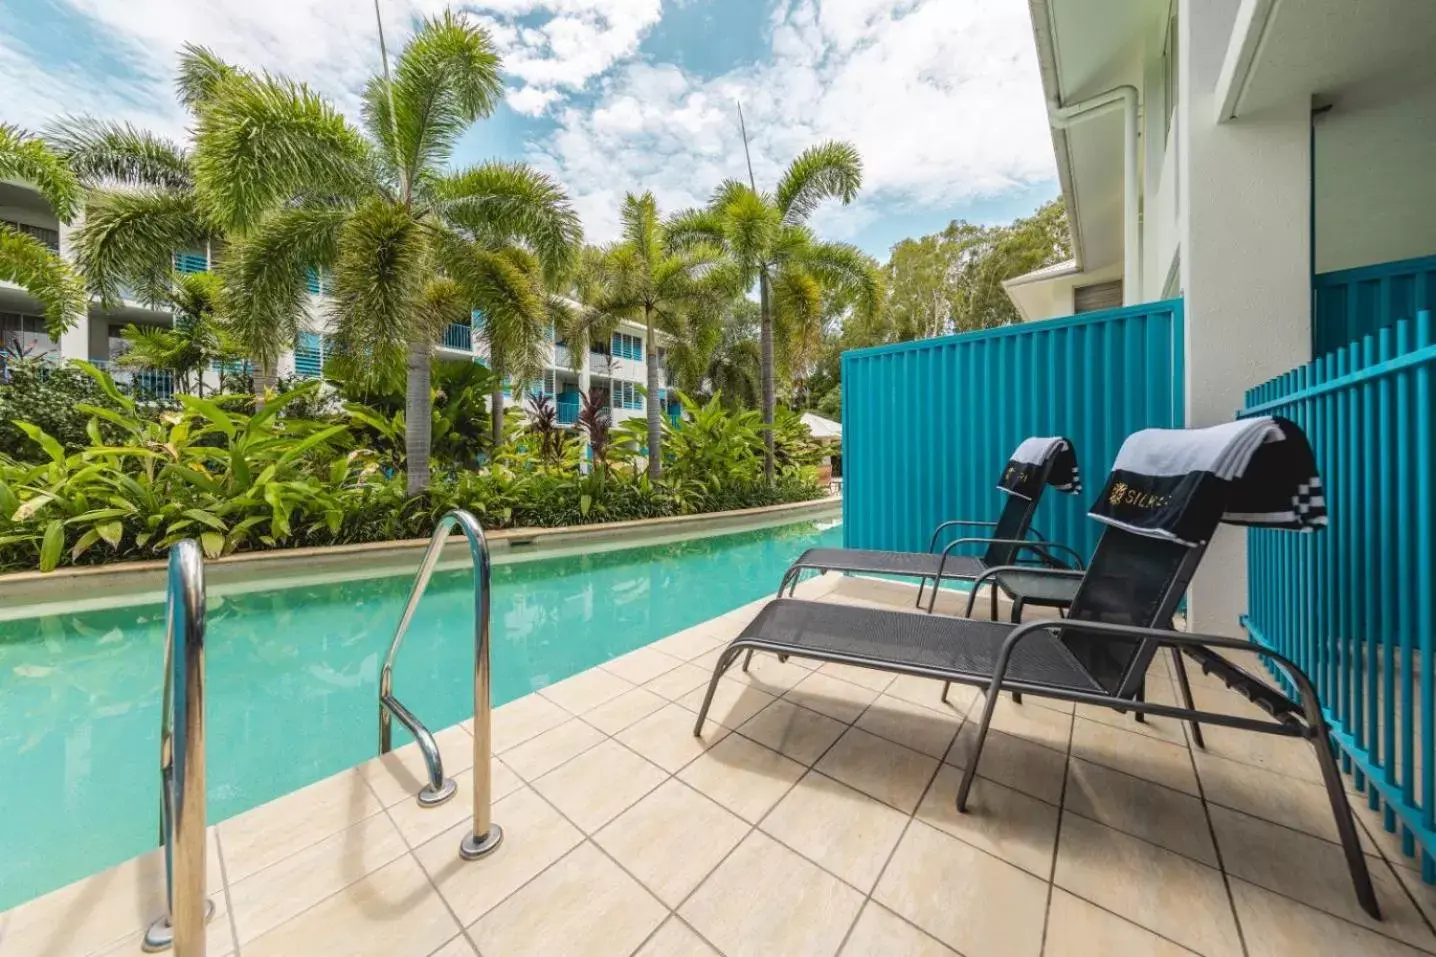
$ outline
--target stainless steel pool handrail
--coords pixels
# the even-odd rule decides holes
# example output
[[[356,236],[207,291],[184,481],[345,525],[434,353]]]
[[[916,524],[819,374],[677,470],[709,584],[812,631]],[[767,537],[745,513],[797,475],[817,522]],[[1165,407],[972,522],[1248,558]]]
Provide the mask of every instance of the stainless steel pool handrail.
[[[472,832],[461,841],[460,854],[467,861],[485,856],[497,848],[502,840],[502,829],[491,822],[491,718],[490,671],[491,561],[486,537],[477,519],[466,510],[458,509],[446,513],[439,521],[430,540],[381,671],[379,693],[380,755],[392,749],[392,718],[396,718],[413,733],[424,760],[429,780],[417,796],[421,805],[432,806],[448,800],[456,791],[455,781],[444,777],[441,754],[431,733],[393,694],[393,670],[396,656],[450,534],[456,525],[464,532],[472,560],[475,597],[474,631],[473,822]]]
[[[167,582],[164,681],[161,705],[160,765],[161,779],[160,837],[165,859],[168,912],[150,926],[141,945],[145,951],[156,952],[173,946],[178,957],[203,957],[205,950],[205,924],[215,908],[206,897],[205,688],[205,591],[202,553],[194,540],[178,541],[170,550]]]

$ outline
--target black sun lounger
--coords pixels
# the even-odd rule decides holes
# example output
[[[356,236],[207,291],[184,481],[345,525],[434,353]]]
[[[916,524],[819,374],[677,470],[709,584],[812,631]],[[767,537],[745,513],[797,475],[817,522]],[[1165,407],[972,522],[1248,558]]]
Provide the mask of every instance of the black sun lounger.
[[[1047,567],[1082,569],[1082,556],[1065,545],[1048,541],[1031,526],[1043,490],[1049,485],[1074,495],[1082,489],[1074,446],[1064,437],[1034,437],[1024,440],[1013,453],[997,487],[1006,499],[997,522],[955,519],[939,524],[931,535],[926,553],[844,548],[817,548],[805,550],[786,572],[778,591],[794,590],[803,571],[831,571],[882,574],[920,579],[916,603],[920,608],[924,589],[930,581],[933,585],[927,611],[931,612],[942,580],[975,580],[988,570],[1029,561]],[[938,544],[944,532],[964,527],[991,530],[985,535],[964,536],[952,541],[939,551]],[[983,556],[953,555],[957,547],[987,545]],[[1006,589],[1007,579],[994,579]]]
[[[1293,700],[1220,654],[1225,650],[1254,651],[1252,644],[1232,638],[1174,631],[1169,626],[1218,522],[1310,530],[1325,524],[1325,506],[1306,436],[1288,421],[1266,417],[1203,430],[1148,430],[1128,438],[1092,516],[1107,525],[1066,619],[1014,625],[782,598],[770,602],[720,655],[694,727],[700,734],[719,679],[743,652],[758,650],[976,686],[985,690],[985,703],[973,753],[961,778],[956,807],[964,812],[1000,692],[1009,691],[1103,706],[1125,713],[1159,714],[1190,722],[1196,746],[1203,746],[1200,723],[1306,739],[1313,745],[1358,899],[1369,915],[1381,916],[1316,691],[1303,671],[1283,655],[1261,648],[1261,654],[1286,672],[1298,694]],[[1271,720],[1199,710],[1192,700],[1184,655],[1265,711]],[[1172,654],[1181,706],[1144,701],[1143,684],[1152,659],[1164,647]]]

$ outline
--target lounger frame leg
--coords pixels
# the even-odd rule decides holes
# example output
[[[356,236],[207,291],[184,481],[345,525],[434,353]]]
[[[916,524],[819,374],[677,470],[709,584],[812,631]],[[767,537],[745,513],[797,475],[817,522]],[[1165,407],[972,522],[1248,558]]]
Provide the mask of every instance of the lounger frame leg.
[[[721,653],[707,688],[694,728],[694,737],[700,737],[710,707],[719,681],[722,676],[741,652],[746,649],[739,646],[730,645]],[[747,655],[751,656],[754,649],[746,648]]]
[[[991,721],[999,695],[995,690],[989,689],[985,696],[984,708],[973,749],[963,773],[956,800],[956,807],[959,812],[966,812],[969,794],[973,783]],[[998,665],[1005,672],[1005,661]],[[994,688],[998,687],[995,680]]]
[[[1196,710],[1192,695],[1182,651],[1173,646],[1170,651],[1175,669],[1178,687],[1183,705],[1190,710]],[[1199,748],[1205,750],[1205,745],[1200,723],[1193,718],[1188,722],[1192,735],[1193,743]]]

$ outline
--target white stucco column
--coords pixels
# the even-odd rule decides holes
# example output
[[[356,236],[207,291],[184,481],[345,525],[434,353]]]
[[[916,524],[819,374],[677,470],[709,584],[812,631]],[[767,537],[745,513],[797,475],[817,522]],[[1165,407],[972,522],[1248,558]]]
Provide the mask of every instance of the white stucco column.
[[[1231,421],[1248,388],[1310,359],[1310,98],[1298,97],[1279,108],[1217,124],[1214,90],[1228,42],[1236,3],[1229,0],[1183,0],[1179,21],[1182,80],[1180,95],[1179,157],[1181,162],[1179,207],[1180,269],[1185,304],[1186,414],[1190,427]],[[1196,630],[1238,635],[1238,618],[1247,608],[1246,532],[1224,526],[1213,541],[1189,594],[1189,619]]]
[[[66,358],[90,359],[90,320],[87,312],[75,317],[74,323],[61,337],[59,343],[59,353]],[[70,225],[63,222],[58,223],[59,249],[60,256],[69,262],[74,263],[74,237],[76,232],[83,224],[83,211],[78,211]]]
[[[591,371],[590,350],[587,343],[580,343],[576,345],[570,344],[569,349],[578,348],[580,353],[579,377],[578,386],[580,394],[580,414],[582,410],[582,404],[587,397],[591,386]],[[580,429],[579,433],[583,446],[581,461],[581,474],[587,475],[591,470],[590,451],[587,432]]]

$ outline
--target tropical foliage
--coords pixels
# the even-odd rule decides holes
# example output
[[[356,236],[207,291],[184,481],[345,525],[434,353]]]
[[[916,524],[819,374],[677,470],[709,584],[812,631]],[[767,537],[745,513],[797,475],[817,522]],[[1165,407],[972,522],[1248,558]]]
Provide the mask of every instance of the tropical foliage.
[[[7,222],[0,222],[0,281],[14,282],[40,302],[51,337],[56,339],[84,313],[87,303],[83,283],[68,264],[37,237]],[[0,122],[0,181],[17,180],[31,184],[40,192],[61,222],[69,223],[78,208],[80,185],[64,158],[42,140],[12,126]]]
[[[123,394],[104,371],[81,365],[96,394],[72,407],[85,418],[85,443],[69,447],[35,422],[17,421],[25,447],[0,452],[0,570],[53,569],[61,565],[159,557],[178,538],[196,537],[211,557],[245,550],[386,540],[426,535],[439,515],[453,507],[469,508],[490,527],[562,525],[664,516],[809,499],[820,494],[813,469],[796,455],[772,485],[760,480],[761,445],[754,412],[730,413],[716,399],[701,407],[684,398],[695,427],[672,432],[665,455],[671,475],[658,483],[638,469],[610,468],[599,428],[588,426],[596,466],[585,476],[577,467],[580,445],[572,432],[548,434],[516,415],[487,468],[443,471],[421,495],[408,495],[394,458],[403,445],[392,421],[350,405],[338,414],[317,420],[291,414],[322,387],[317,381],[274,396],[256,411],[246,411],[243,396],[178,397],[178,408],[157,410]],[[591,402],[594,422],[602,426],[601,402]]]
[[[132,368],[167,372],[173,375],[177,390],[204,397],[204,371],[209,367],[226,368],[242,366],[242,355],[226,332],[217,322],[216,313],[221,284],[217,275],[206,273],[175,273],[167,287],[162,290],[163,304],[167,306],[173,318],[171,326],[139,326],[131,323],[122,330],[128,346],[119,363]]]

